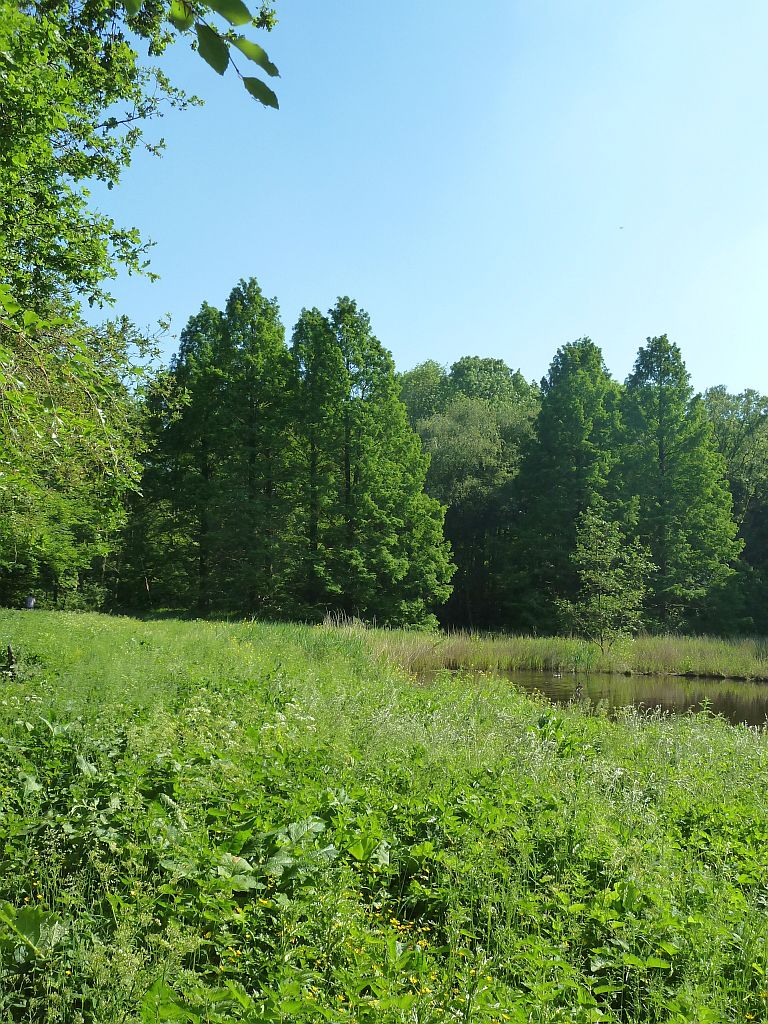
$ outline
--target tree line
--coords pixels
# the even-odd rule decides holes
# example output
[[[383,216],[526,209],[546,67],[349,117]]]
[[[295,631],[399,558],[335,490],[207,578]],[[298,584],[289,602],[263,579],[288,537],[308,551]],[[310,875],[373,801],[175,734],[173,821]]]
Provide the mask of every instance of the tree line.
[[[426,624],[450,592],[451,560],[443,535],[443,507],[424,490],[428,460],[406,418],[391,356],[373,335],[367,314],[348,298],[341,298],[326,316],[317,309],[303,311],[287,346],[276,301],[265,298],[255,280],[239,282],[221,311],[207,304],[187,324],[168,376],[147,406],[148,447],[141,496],[134,500],[112,587],[118,605],[145,608],[168,607],[201,614],[234,613],[273,618],[321,618],[330,611],[391,624]]]
[[[196,102],[166,78],[160,56],[175,36],[186,36],[219,74],[231,65],[255,97],[270,106],[277,101],[264,82],[243,75],[233,61],[244,57],[271,78],[277,70],[261,47],[234,29],[271,29],[275,10],[263,2],[253,14],[238,0],[166,5],[144,0],[47,3],[0,0],[0,64],[6,85],[0,111],[0,603],[17,604],[33,591],[44,605],[315,618],[332,611],[388,622],[503,629],[592,633],[637,628],[767,632],[768,399],[752,390],[734,396],[718,386],[695,396],[678,349],[664,337],[649,339],[625,383],[613,381],[596,346],[586,338],[560,348],[541,384],[529,383],[502,361],[465,356],[448,369],[429,361],[399,376],[361,308],[344,298],[327,314],[304,310],[287,345],[277,307],[252,281],[240,282],[221,312],[205,304],[184,331],[179,352],[167,372],[147,371],[154,344],[122,317],[94,328],[82,319],[79,301],[102,304],[118,267],[147,273],[147,243],[89,205],[89,182],[117,185],[137,145],[161,150],[142,133],[163,108]]]
[[[471,357],[460,360],[448,371],[430,360],[401,375],[401,388],[410,419],[431,458],[426,490],[447,505],[446,530],[457,565],[453,592],[441,614],[444,625],[550,632],[584,629],[584,609],[591,603],[613,604],[616,621],[629,612],[635,627],[728,633],[768,631],[766,592],[768,553],[764,523],[768,496],[768,399],[752,390],[734,396],[719,386],[695,395],[679,348],[665,336],[648,339],[623,385],[611,378],[598,347],[588,337],[560,347],[539,386],[527,385],[502,361]]]
[[[541,383],[531,383],[501,360],[468,355],[447,369],[430,360],[400,375],[358,303],[342,297],[329,312],[303,310],[287,343],[276,300],[265,297],[255,279],[236,285],[221,311],[205,302],[183,331],[172,365],[138,389],[125,372],[127,326],[99,339],[98,352],[114,351],[112,368],[102,361],[100,416],[107,417],[114,440],[95,458],[46,463],[39,441],[16,453],[31,466],[24,506],[17,501],[0,531],[0,599],[13,604],[32,591],[49,604],[317,620],[332,612],[387,624],[592,634],[602,643],[616,630],[767,631],[765,506],[768,501],[768,399],[751,390],[734,396],[719,386],[695,395],[678,346],[663,336],[648,339],[623,385],[611,378],[598,347],[587,338],[560,347]],[[110,453],[126,462],[118,487],[106,464]],[[86,409],[73,419],[73,431],[82,433]]]

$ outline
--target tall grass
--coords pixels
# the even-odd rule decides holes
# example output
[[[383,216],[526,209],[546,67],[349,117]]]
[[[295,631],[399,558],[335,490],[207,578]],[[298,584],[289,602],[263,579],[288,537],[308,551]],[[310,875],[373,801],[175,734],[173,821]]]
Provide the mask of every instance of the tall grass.
[[[582,639],[504,635],[490,636],[461,631],[434,635],[402,630],[376,630],[367,631],[367,642],[374,651],[412,673],[419,674],[434,672],[441,669],[509,672],[513,671],[588,672],[664,674],[768,681],[768,640],[757,638],[725,639],[676,635],[644,636],[619,641],[613,648],[602,653],[597,645]],[[360,623],[337,627],[351,634],[365,629]]]
[[[0,612],[0,651],[10,642],[19,662],[0,682],[0,1021],[56,1024],[327,1022],[334,1024],[726,1024],[767,1019],[768,979],[768,734],[700,714],[677,718],[627,711],[615,719],[552,706],[495,680],[438,672],[423,686],[394,666],[393,655],[434,650],[440,639],[356,628],[131,620],[92,615]],[[499,646],[464,636],[464,648]]]

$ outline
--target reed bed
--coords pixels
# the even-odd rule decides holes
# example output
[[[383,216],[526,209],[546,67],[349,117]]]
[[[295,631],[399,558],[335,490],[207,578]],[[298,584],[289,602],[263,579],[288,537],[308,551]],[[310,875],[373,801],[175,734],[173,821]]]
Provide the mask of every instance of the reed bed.
[[[349,634],[362,633],[370,649],[413,674],[425,674],[444,669],[495,672],[533,671],[581,673],[593,672],[670,675],[768,681],[768,640],[761,638],[722,639],[708,636],[645,635],[623,640],[604,652],[594,643],[579,638],[508,635],[484,635],[463,631],[438,634],[427,634],[403,630],[367,629],[361,624],[352,622],[333,626]]]

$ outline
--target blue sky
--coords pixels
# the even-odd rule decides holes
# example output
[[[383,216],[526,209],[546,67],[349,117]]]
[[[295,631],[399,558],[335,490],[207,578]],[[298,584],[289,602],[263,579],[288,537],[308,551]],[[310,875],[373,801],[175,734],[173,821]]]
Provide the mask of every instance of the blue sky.
[[[280,112],[265,110],[248,97],[231,72],[219,79],[197,56],[178,46],[165,63],[175,82],[206,98],[204,108],[171,114],[149,130],[168,142],[161,161],[140,152],[118,190],[94,193],[102,209],[156,241],[151,263],[161,282],[121,277],[114,287],[118,309],[144,327],[170,311],[175,334],[204,299],[220,305],[240,277],[256,276],[266,293],[279,299],[288,333],[303,305],[327,309],[339,294],[349,294],[370,312],[375,331],[403,370],[429,357],[448,364],[465,354],[497,356],[538,380],[559,345],[587,334],[602,347],[609,370],[624,380],[645,337],[666,332],[680,345],[697,389],[717,384],[768,391],[768,64],[768,5],[610,0],[485,0],[481,3],[348,0],[281,0],[276,31],[259,37],[279,69]]]

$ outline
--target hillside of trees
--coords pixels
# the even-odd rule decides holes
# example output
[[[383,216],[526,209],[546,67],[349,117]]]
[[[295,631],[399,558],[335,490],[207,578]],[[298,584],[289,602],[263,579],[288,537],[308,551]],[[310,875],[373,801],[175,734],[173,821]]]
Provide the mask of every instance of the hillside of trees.
[[[447,369],[430,360],[400,374],[356,301],[342,297],[328,313],[304,309],[287,341],[277,303],[252,280],[238,282],[222,311],[206,303],[187,323],[171,365],[136,384],[129,372],[132,334],[124,322],[98,335],[98,403],[69,394],[63,376],[51,439],[51,404],[14,411],[28,428],[12,432],[15,472],[6,474],[6,513],[0,533],[0,601],[16,606],[31,592],[42,605],[316,621],[334,613],[392,625],[435,625],[540,633],[590,631],[583,614],[588,606],[631,629],[766,633],[768,463],[768,399],[752,391],[733,396],[719,386],[695,395],[679,349],[665,337],[648,339],[623,385],[611,378],[598,347],[586,338],[561,346],[540,384],[531,383],[501,360],[466,355]],[[92,435],[101,441],[78,453],[77,439]]]

